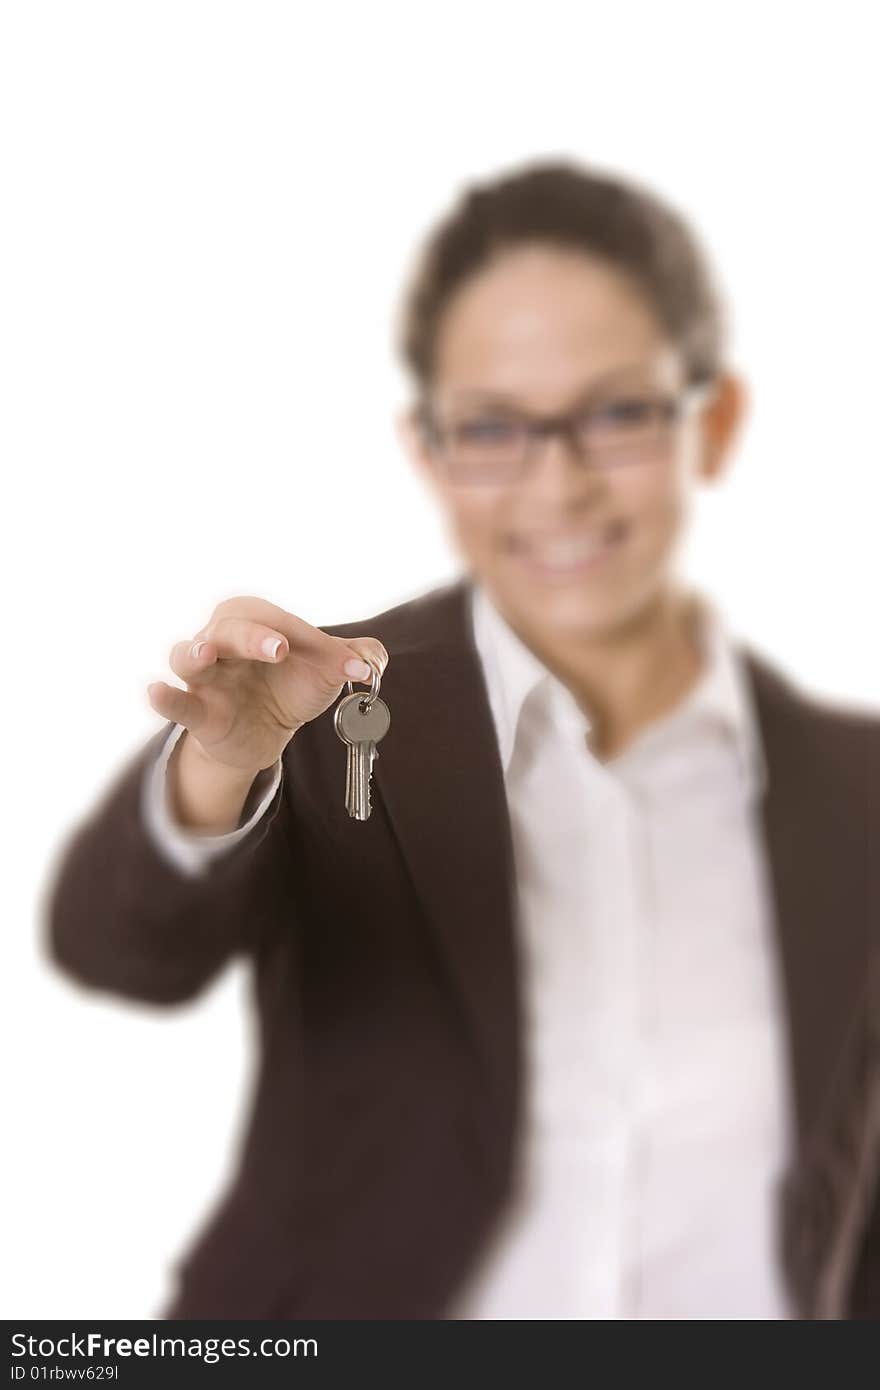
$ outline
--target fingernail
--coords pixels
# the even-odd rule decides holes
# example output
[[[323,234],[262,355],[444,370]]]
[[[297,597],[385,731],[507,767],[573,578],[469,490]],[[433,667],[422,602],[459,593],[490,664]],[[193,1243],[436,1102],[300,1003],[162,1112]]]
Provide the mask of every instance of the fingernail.
[[[193,659],[198,659],[201,651],[206,644],[205,641],[198,641],[191,648],[191,655]]]
[[[371,677],[371,669],[364,661],[353,658],[345,662],[343,670],[351,679],[366,680]]]
[[[279,649],[282,644],[282,639],[277,637],[275,638],[267,637],[262,644],[262,652],[271,659],[275,659]]]

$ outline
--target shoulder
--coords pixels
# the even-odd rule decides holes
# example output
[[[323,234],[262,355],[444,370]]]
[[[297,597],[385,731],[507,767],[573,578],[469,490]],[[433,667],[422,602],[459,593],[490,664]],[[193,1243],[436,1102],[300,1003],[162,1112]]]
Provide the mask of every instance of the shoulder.
[[[861,702],[825,697],[808,689],[796,678],[765,653],[758,650],[749,642],[739,642],[739,650],[751,687],[765,740],[770,739],[793,756],[807,757],[818,772],[824,768],[832,779],[847,778],[865,785],[865,778],[872,779],[875,793],[880,782],[880,709]]]
[[[465,576],[421,593],[380,611],[356,620],[319,626],[323,632],[340,637],[371,636],[379,639],[387,649],[390,657],[407,653],[428,651],[441,647],[459,647],[471,640],[468,608],[470,584]]]

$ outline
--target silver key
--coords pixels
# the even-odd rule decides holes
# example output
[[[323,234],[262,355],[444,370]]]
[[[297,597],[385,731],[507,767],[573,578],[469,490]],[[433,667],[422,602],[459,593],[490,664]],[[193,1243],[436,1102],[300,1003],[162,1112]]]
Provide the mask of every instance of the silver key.
[[[371,813],[370,784],[374,760],[379,757],[377,745],[390,728],[390,712],[386,703],[377,696],[367,705],[368,696],[362,692],[355,692],[340,699],[334,714],[334,724],[337,734],[347,747],[346,784],[345,804],[350,817],[364,821]]]
[[[334,714],[334,724],[337,734],[346,746],[346,776],[345,805],[351,816],[356,813],[358,789],[357,762],[356,750],[353,743],[343,730],[340,720],[343,702],[339,703]],[[362,692],[357,698],[364,700]],[[349,695],[346,699],[351,700],[353,696]]]

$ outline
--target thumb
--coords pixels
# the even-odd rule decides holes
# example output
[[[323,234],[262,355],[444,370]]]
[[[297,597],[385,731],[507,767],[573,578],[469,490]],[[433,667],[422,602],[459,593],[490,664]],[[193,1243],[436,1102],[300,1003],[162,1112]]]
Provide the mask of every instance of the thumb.
[[[376,667],[380,679],[386,668],[389,660],[388,653],[383,644],[376,638],[366,636],[347,640],[347,645],[351,655],[343,667],[351,679],[366,681],[371,679],[372,667]]]

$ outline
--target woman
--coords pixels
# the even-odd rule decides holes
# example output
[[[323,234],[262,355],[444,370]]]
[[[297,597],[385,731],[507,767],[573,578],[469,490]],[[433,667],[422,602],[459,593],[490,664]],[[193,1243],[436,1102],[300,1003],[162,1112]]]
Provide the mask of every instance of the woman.
[[[59,965],[93,986],[170,1005],[193,997],[238,952],[253,960],[262,1067],[236,1176],[183,1262],[167,1317],[511,1318],[876,1316],[880,1308],[880,1219],[876,1199],[876,877],[868,851],[868,786],[876,787],[880,717],[815,702],[730,634],[712,602],[682,581],[676,561],[696,488],[722,473],[744,412],[745,386],[725,362],[722,312],[702,253],[681,218],[644,189],[568,163],[519,169],[467,193],[429,239],[406,300],[401,341],[417,389],[400,438],[435,492],[465,566],[460,581],[363,620],[319,629],[262,597],[231,597],[196,635],[173,646],[169,664],[186,688],[156,682],[149,699],[166,721],[67,847],[50,905],[50,946]],[[374,768],[370,817],[352,818],[344,805],[345,754],[330,713],[347,680],[367,680],[374,665],[393,720]]]

